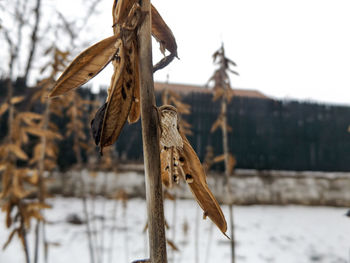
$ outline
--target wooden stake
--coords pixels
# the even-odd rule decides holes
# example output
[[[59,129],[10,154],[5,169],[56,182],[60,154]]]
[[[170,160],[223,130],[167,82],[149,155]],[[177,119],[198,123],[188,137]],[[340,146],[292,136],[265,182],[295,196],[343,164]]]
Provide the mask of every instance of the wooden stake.
[[[138,37],[140,65],[141,95],[141,115],[144,161],[145,171],[146,193],[148,216],[148,226],[150,253],[150,261],[153,263],[167,263],[166,244],[164,222],[164,215],[162,193],[162,187],[160,173],[160,154],[159,149],[158,120],[157,113],[155,109],[155,102],[153,76],[152,51],[151,34],[151,9],[150,0],[142,0],[142,11],[146,13],[144,21],[140,28]]]

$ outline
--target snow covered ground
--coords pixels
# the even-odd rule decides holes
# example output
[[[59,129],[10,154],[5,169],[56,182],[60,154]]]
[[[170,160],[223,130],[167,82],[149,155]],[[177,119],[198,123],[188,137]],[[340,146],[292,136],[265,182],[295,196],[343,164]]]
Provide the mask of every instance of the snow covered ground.
[[[346,208],[288,206],[239,206],[234,208],[237,263],[300,263],[313,262],[332,263],[349,262],[350,252],[350,219],[344,216]],[[89,211],[95,205],[95,218],[92,222],[92,228],[99,231],[104,225],[103,238],[100,232],[93,236],[94,240],[103,250],[103,255],[97,254],[104,262],[129,262],[147,257],[147,238],[143,232],[146,219],[146,202],[141,199],[133,199],[128,202],[124,218],[121,200],[114,206],[115,201],[98,198],[93,202],[88,199]],[[209,220],[203,220],[196,203],[191,200],[182,200],[176,202],[177,212],[175,230],[175,242],[181,251],[175,253],[175,262],[189,263],[195,261],[197,254],[200,263],[230,262],[230,243]],[[67,215],[75,213],[84,219],[82,201],[76,198],[57,198],[48,200],[53,205],[53,209],[48,210],[44,213],[50,223],[47,227],[47,238],[52,244],[49,250],[49,263],[90,263],[85,225],[74,225],[66,222]],[[0,251],[0,263],[10,263],[25,262],[20,243],[18,239],[14,240],[5,251]],[[173,201],[166,201],[165,207],[166,219],[171,227],[173,222]],[[0,225],[0,244],[3,245],[7,238],[8,232],[5,228],[4,223]],[[195,228],[197,224],[199,227],[198,254],[195,248]],[[185,220],[189,227],[187,237],[184,233],[183,227]],[[28,238],[31,248],[35,242],[31,232]],[[115,227],[112,220],[114,210],[117,218]],[[172,239],[173,235],[172,230],[168,229],[167,236]],[[224,213],[228,219],[228,207],[223,207]],[[4,213],[0,213],[0,223],[4,221]],[[173,256],[168,247],[169,260]],[[114,241],[111,240],[114,227]],[[199,223],[195,222],[199,215],[200,219]],[[104,214],[105,222],[101,219]]]

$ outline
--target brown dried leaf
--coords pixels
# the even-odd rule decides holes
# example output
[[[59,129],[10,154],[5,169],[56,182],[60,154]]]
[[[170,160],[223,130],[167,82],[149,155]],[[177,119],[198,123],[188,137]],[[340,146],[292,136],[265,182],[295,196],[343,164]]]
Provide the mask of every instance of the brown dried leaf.
[[[117,24],[121,24],[125,21],[128,16],[132,6],[136,3],[136,0],[133,0],[129,1],[114,1],[113,8],[113,21],[114,25],[112,26],[116,26]]]
[[[46,131],[36,127],[27,127],[23,129],[25,130],[25,131],[30,134],[35,136],[42,137],[46,136]]]
[[[103,147],[111,145],[116,141],[126,121],[130,111],[134,92],[133,90],[134,84],[135,62],[137,50],[135,46],[131,45],[130,50],[124,50],[124,47],[121,47],[121,51],[120,61],[114,61],[115,71],[112,77],[111,84],[107,100],[107,105],[102,126],[100,144],[101,150],[102,152]]]
[[[147,221],[144,227],[142,232],[145,233],[146,233],[146,232],[148,228],[148,223]]]
[[[177,109],[179,113],[183,114],[187,115],[185,114],[190,114],[190,110],[191,106],[187,104],[183,103],[179,100],[175,99],[170,100],[173,102]]]
[[[0,109],[0,116],[6,112],[9,106],[9,104],[5,102],[6,103],[1,104]]]
[[[219,127],[223,124],[222,120],[223,119],[219,117],[213,124],[210,131],[212,133],[214,133],[217,129]]]
[[[213,163],[216,163],[221,162],[225,160],[225,156],[223,153],[222,155],[215,157],[213,161],[215,162]]]
[[[176,251],[180,251],[178,247],[176,246],[174,242],[169,239],[166,240],[168,245],[172,248],[172,250]]]
[[[176,199],[174,195],[170,193],[166,190],[164,192],[164,199],[169,199],[167,200],[175,201]]]
[[[6,164],[0,164],[0,172],[4,171],[6,168]]]
[[[175,38],[171,30],[167,25],[158,12],[154,6],[152,5],[151,9],[152,21],[152,34],[155,39],[160,43],[160,49],[164,56],[166,48],[170,53],[170,55],[169,55],[164,58],[154,66],[153,70],[154,72],[168,65],[177,55],[177,46]]]
[[[95,115],[91,122],[91,127],[92,135],[94,139],[96,145],[99,145],[101,136],[101,131],[104,118],[107,105],[107,103],[104,103],[97,111],[95,114]]]
[[[229,174],[232,174],[233,171],[235,166],[236,166],[236,161],[235,157],[231,154],[229,154],[229,159],[228,168]]]
[[[55,168],[56,168],[57,164],[56,162],[48,159],[45,159],[44,163],[46,171],[47,170],[51,170]]]
[[[186,137],[181,133],[182,138],[184,144],[183,151],[179,151],[180,159],[181,164],[185,174],[185,179],[189,186],[191,191],[195,197],[198,203],[203,210],[206,215],[215,223],[222,232],[222,233],[226,235],[227,226],[225,218],[219,205],[209,188],[206,181],[206,176],[203,168],[195,152],[188,141]]]
[[[32,112],[22,112],[18,114],[18,119],[19,117],[22,121],[29,120],[41,120],[43,118],[41,114],[36,113]]]
[[[24,100],[25,97],[23,96],[18,96],[11,98],[11,102],[12,104],[16,104]]]
[[[15,144],[10,144],[7,146],[9,151],[13,153],[17,158],[23,160],[27,160],[28,158],[27,154],[17,145]]]
[[[153,5],[152,5],[151,9],[152,21],[152,34],[155,39],[160,43],[160,49],[163,54],[165,54],[165,49],[166,49],[175,56],[177,55],[177,46],[175,38],[171,30],[164,21],[159,13]]]
[[[19,234],[20,232],[20,228],[15,228],[10,234],[7,240],[3,246],[3,250],[5,250],[10,243],[12,239],[16,233]]]
[[[24,190],[22,182],[17,174],[13,177],[13,179],[11,191],[15,198],[21,199],[27,196],[31,193],[30,191],[26,191]]]
[[[29,203],[27,206],[27,211],[33,211],[43,209],[47,209],[52,208],[52,206],[46,203],[38,202],[32,202],[34,203]]]
[[[37,184],[39,180],[39,174],[36,170],[32,175],[25,178],[25,181],[33,185],[37,185]]]
[[[84,84],[99,73],[113,58],[118,52],[118,48],[119,48],[121,44],[120,35],[114,35],[110,37],[103,40],[88,48],[75,58],[62,74],[57,81],[55,86],[49,95],[49,97],[53,97],[61,95],[69,91],[79,87]]]
[[[32,135],[40,137],[46,136],[49,139],[62,139],[62,136],[58,133],[48,130],[44,130],[40,128],[34,127],[26,127],[22,129],[26,130],[24,131]]]

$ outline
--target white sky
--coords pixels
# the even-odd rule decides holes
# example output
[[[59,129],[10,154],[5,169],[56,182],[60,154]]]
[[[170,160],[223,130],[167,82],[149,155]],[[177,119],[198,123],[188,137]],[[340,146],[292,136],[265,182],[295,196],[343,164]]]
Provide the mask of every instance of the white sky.
[[[153,3],[174,33],[177,41],[180,60],[174,62],[164,70],[155,74],[155,80],[165,81],[168,73],[170,82],[195,84],[204,85],[215,69],[211,56],[220,46],[223,40],[227,56],[238,64],[236,70],[240,73],[240,77],[232,76],[232,86],[239,88],[256,89],[267,95],[278,98],[288,98],[350,104],[350,0],[200,0],[154,0]],[[93,21],[92,31],[97,41],[111,34],[111,10],[112,0],[102,0],[98,9],[102,12]],[[77,10],[72,7],[72,1],[64,0],[55,0],[60,6],[64,12],[75,14]],[[95,84],[100,83],[109,84],[111,71],[106,70],[95,80]],[[159,49],[154,49],[155,61],[160,58]]]

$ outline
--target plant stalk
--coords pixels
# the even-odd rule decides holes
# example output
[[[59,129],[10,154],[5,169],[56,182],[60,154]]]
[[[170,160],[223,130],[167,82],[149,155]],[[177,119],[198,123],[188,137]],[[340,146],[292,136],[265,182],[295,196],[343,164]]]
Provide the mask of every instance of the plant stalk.
[[[228,142],[227,121],[227,103],[226,98],[222,98],[221,108],[221,112],[223,120],[222,130],[223,134],[223,146],[225,166],[225,176],[224,185],[226,185],[226,196],[227,194],[226,200],[229,206],[230,218],[230,234],[231,256],[231,263],[235,263],[235,246],[234,233],[233,214],[232,195],[230,185],[229,156]]]
[[[160,173],[160,160],[158,126],[158,121],[157,112],[155,109],[155,102],[153,76],[152,53],[151,30],[151,7],[150,0],[141,0],[142,11],[146,14],[143,22],[140,27],[138,36],[139,52],[141,91],[140,95],[141,101],[141,116],[145,174],[146,194],[148,217],[149,245],[150,247],[150,261],[153,263],[167,263],[166,243],[164,223],[164,213],[163,206],[162,187]]]

